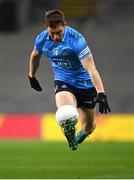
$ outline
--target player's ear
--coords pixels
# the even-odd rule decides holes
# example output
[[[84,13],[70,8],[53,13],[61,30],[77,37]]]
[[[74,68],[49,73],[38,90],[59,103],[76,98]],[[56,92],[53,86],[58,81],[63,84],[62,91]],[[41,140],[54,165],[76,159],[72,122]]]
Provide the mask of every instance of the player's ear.
[[[44,26],[46,28],[49,26],[45,23]]]
[[[65,22],[64,20],[63,25],[66,26],[67,24],[66,20]]]

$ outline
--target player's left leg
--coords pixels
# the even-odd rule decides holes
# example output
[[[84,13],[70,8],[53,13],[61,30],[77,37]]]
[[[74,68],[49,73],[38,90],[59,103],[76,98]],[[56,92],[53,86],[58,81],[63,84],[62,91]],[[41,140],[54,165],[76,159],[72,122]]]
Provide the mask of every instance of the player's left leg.
[[[80,108],[78,108],[79,114],[80,116],[79,117],[80,123],[81,121],[82,128],[78,133],[76,136],[76,140],[78,144],[82,143],[88,135],[90,135],[94,130],[96,126],[95,115],[95,108],[90,109],[82,107]]]

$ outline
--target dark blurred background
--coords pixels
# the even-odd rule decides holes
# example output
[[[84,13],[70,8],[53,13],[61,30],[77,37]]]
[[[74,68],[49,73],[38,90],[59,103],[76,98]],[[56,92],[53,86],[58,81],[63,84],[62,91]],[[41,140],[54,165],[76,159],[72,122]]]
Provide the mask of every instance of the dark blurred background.
[[[102,77],[108,97],[111,108],[113,113],[130,113],[134,112],[134,71],[133,73],[134,65],[134,0],[79,0],[75,1],[69,0],[0,0],[0,113],[12,113],[16,112],[21,113],[37,112],[41,113],[48,112],[53,112],[56,110],[54,98],[53,83],[53,77],[50,65],[46,58],[42,57],[40,66],[37,73],[37,76],[43,88],[42,92],[38,93],[31,89],[28,80],[28,63],[31,52],[33,48],[36,35],[44,29],[44,11],[50,9],[61,9],[65,13],[68,24],[82,33],[86,38],[93,53],[96,65]]]

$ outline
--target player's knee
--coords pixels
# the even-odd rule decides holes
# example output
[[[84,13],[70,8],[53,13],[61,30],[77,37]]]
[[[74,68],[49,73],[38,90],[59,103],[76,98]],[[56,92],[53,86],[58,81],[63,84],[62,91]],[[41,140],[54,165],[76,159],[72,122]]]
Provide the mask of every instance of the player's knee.
[[[62,127],[64,126],[64,123],[65,125],[67,121],[70,120],[74,122],[75,125],[77,122],[77,120],[79,116],[79,114],[77,110],[74,106],[70,105],[64,105],[60,107],[56,112],[56,120],[58,124]]]

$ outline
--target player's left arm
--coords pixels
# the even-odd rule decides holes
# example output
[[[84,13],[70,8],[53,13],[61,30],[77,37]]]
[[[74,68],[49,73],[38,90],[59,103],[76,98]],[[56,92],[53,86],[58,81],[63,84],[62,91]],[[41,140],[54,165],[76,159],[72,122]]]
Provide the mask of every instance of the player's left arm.
[[[105,91],[104,92],[104,87],[99,73],[97,69],[96,68],[93,58],[92,54],[90,53],[86,58],[81,61],[82,64],[85,69],[86,69],[90,76],[94,85],[95,86],[98,93],[104,93]]]
[[[96,68],[91,51],[90,50],[84,37],[83,36],[79,36],[79,38],[74,42],[73,47],[74,50],[79,59],[83,66],[87,71],[88,72],[95,87],[98,93],[98,97],[97,100],[99,104],[99,112],[104,113],[104,112],[106,113],[111,111],[109,107],[106,94],[104,88],[103,83],[101,79],[100,75],[97,69]]]
[[[81,62],[83,66],[87,71],[88,72],[95,87],[98,93],[98,98],[99,108],[99,112],[103,113],[107,113],[108,111],[111,112],[110,108],[108,104],[107,98],[104,88],[102,80],[98,71],[96,68],[93,58],[92,54],[90,53],[87,57],[82,60]]]

